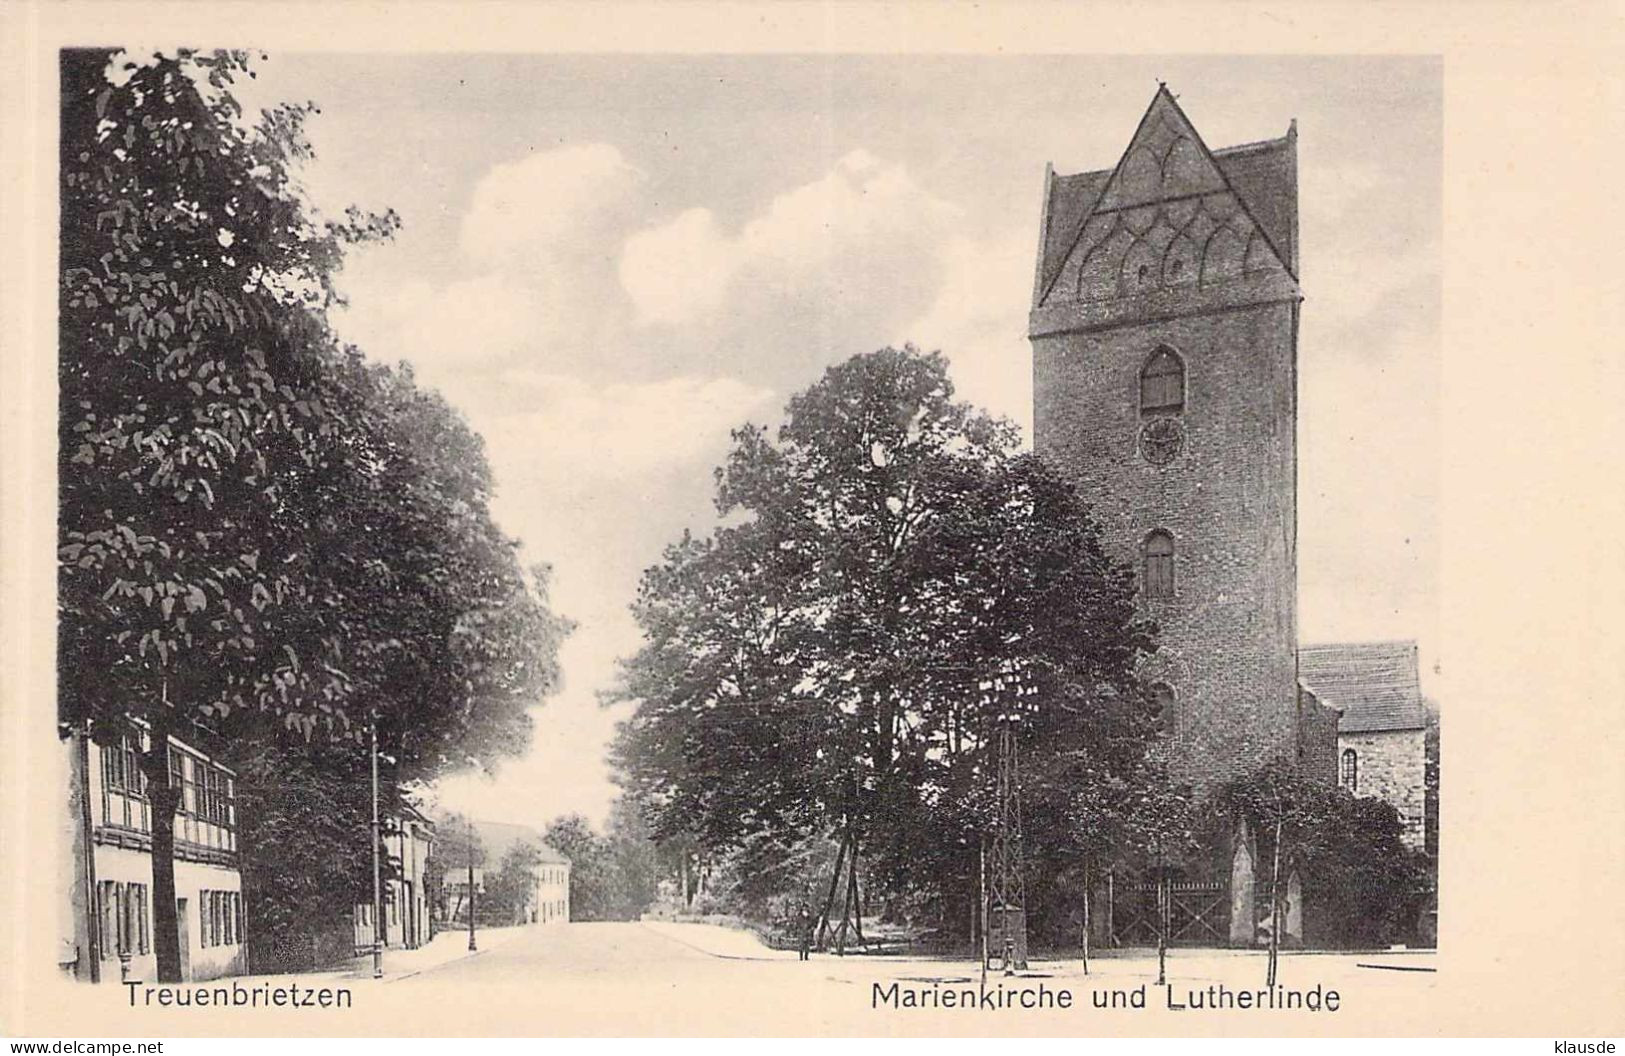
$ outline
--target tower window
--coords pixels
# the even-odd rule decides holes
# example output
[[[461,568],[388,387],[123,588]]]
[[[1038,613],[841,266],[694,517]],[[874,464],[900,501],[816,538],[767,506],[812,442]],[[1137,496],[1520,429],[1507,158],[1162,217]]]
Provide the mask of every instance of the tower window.
[[[1173,538],[1167,531],[1155,530],[1147,536],[1143,545],[1144,569],[1144,591],[1147,598],[1160,600],[1172,599],[1174,595],[1174,573],[1175,551]]]
[[[1356,751],[1352,748],[1345,748],[1340,756],[1339,783],[1350,792],[1355,794],[1358,790],[1358,760]]]
[[[1156,682],[1150,688],[1152,718],[1158,729],[1168,733],[1174,729],[1174,716],[1175,694],[1173,688],[1165,682]]]
[[[1181,413],[1184,408],[1185,370],[1178,354],[1163,345],[1155,351],[1146,362],[1142,370],[1140,380],[1140,408],[1142,413]]]

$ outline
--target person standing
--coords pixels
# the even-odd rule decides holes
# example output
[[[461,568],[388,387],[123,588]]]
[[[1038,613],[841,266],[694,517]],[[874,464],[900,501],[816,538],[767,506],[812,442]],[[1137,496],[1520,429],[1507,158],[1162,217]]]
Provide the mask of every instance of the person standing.
[[[810,950],[812,942],[813,916],[807,900],[801,899],[794,919],[798,937],[798,959],[802,961],[810,961]]]

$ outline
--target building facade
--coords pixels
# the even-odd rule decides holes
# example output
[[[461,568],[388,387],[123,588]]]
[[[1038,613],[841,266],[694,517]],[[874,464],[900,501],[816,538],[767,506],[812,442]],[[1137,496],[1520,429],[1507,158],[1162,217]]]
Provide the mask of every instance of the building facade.
[[[152,809],[138,762],[152,735],[135,721],[124,728],[95,738],[83,729],[67,730],[60,744],[68,756],[69,858],[64,864],[69,910],[63,926],[61,967],[76,978],[89,981],[151,980],[156,977],[155,916],[152,895]],[[247,918],[237,862],[235,774],[197,746],[171,736],[168,751],[171,779],[182,791],[175,818],[174,863],[177,923],[183,980],[203,980],[246,971]]]
[[[522,904],[511,907],[511,918],[500,922],[506,924],[544,924],[569,922],[571,913],[570,890],[571,863],[568,857],[547,843],[540,832],[529,826],[506,823],[475,821],[473,825],[477,850],[473,876],[473,892],[478,920],[489,921],[487,909],[478,907],[478,899],[485,897],[488,877],[500,869],[504,860],[517,845],[526,844],[534,851],[533,881]],[[440,860],[442,868],[441,917],[448,922],[460,921],[466,925],[470,902],[468,859],[463,855],[461,842],[448,840],[448,852]]]
[[[381,886],[383,929],[378,929],[373,905],[369,902],[356,905],[352,914],[353,946],[356,954],[369,952],[377,938],[381,937],[385,948],[415,949],[429,942],[433,934],[433,910],[437,893],[431,889],[430,864],[435,844],[435,825],[427,816],[408,805],[384,820],[382,841],[388,860],[385,879]]]
[[[1412,641],[1307,645],[1300,650],[1300,677],[1305,687],[1338,712],[1336,781],[1354,795],[1380,798],[1397,809],[1402,825],[1402,839],[1408,848],[1419,851],[1429,844],[1426,781],[1428,713],[1420,690],[1416,643]]]
[[[1281,138],[1211,151],[1166,88],[1160,87],[1115,167],[1072,175],[1048,173],[1029,330],[1033,350],[1034,438],[1037,452],[1068,475],[1096,514],[1107,550],[1139,571],[1139,606],[1161,627],[1160,649],[1140,673],[1161,700],[1175,775],[1202,789],[1247,772],[1272,758],[1330,756],[1330,724],[1316,721],[1314,699],[1300,695],[1297,680],[1296,545],[1298,266],[1296,125]]]

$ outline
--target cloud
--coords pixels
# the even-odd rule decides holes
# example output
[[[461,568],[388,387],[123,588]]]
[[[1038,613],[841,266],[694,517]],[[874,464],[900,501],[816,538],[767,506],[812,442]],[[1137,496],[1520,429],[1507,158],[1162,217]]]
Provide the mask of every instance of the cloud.
[[[471,389],[494,371],[544,360],[561,367],[588,364],[617,339],[613,327],[625,308],[612,263],[634,219],[633,211],[643,177],[611,144],[593,143],[568,146],[490,168],[475,186],[457,233],[462,260],[448,254],[452,277],[430,282],[418,272],[401,273],[390,245],[371,247],[353,253],[339,282],[352,306],[335,321],[342,334],[379,358],[411,360],[424,381],[442,389],[455,401],[480,398]]]
[[[936,298],[927,311],[900,329],[897,341],[910,341],[927,350],[941,349],[948,357],[957,396],[1017,422],[1027,432],[1031,423],[1031,352],[1025,335],[1036,246],[1034,233],[1021,227],[984,239],[955,236],[942,247],[942,279]]]
[[[726,445],[729,430],[751,416],[769,413],[774,407],[773,391],[730,378],[707,379],[685,375],[656,382],[595,385],[572,376],[529,370],[508,370],[496,377],[495,383],[516,393],[528,410],[491,421],[485,431],[494,458],[499,457],[528,479],[546,478],[551,489],[598,488],[608,482],[640,477],[713,454]]]
[[[437,389],[468,411],[480,410],[480,396],[470,388],[490,372],[535,348],[539,339],[545,339],[548,324],[535,288],[498,273],[479,274],[439,284],[382,271],[348,268],[340,283],[350,299],[350,307],[332,316],[336,331],[376,360],[387,362],[406,360],[412,364],[421,383]]]
[[[618,273],[641,322],[648,323],[677,324],[712,315],[724,302],[740,264],[740,250],[723,235],[709,209],[697,208],[685,211],[663,225],[635,233],[625,242]]]
[[[710,210],[696,207],[629,237],[622,254],[618,274],[642,325],[705,322],[725,306],[735,311],[735,296],[745,299],[800,299],[829,295],[853,303],[895,283],[899,277],[935,263],[926,250],[940,245],[960,210],[920,188],[901,165],[885,163],[861,149],[843,156],[824,178],[777,195],[763,212],[732,235],[723,232]]]
[[[469,208],[462,220],[459,237],[462,250],[472,260],[487,265],[520,263],[548,258],[576,256],[602,249],[601,236],[624,216],[644,175],[625,161],[617,147],[602,143],[566,145],[514,162],[495,165],[476,183]]]

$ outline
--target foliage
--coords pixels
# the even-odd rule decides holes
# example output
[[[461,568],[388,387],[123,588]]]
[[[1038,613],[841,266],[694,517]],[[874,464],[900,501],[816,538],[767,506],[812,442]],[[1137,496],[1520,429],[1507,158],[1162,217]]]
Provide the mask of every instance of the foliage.
[[[521,839],[511,844],[495,870],[485,874],[484,903],[480,909],[481,915],[508,922],[523,922],[533,905],[539,867],[542,861],[541,849],[529,840]]]
[[[546,841],[570,859],[570,900],[572,921],[636,920],[654,900],[657,868],[653,848],[642,821],[621,802],[612,809],[608,834],[600,836],[582,814],[569,814],[556,819],[546,829]]]
[[[225,741],[225,757],[253,767],[277,726],[305,738],[360,741],[376,723],[392,790],[464,764],[522,750],[529,734],[528,708],[556,684],[556,647],[569,627],[547,609],[545,575],[526,574],[488,514],[490,480],[477,437],[441,399],[417,389],[409,371],[368,364],[333,338],[326,319],[345,245],[393,232],[394,214],[321,220],[301,197],[294,176],[311,152],[300,127],[311,106],[280,106],[247,123],[229,89],[250,64],[243,52],[189,53],[112,60],[106,50],[63,52],[59,413],[59,699],[62,719],[108,737],[131,715],[149,723],[154,747],[141,761],[154,804],[154,900],[160,977],[177,978],[171,826],[175,796],[164,755],[167,735],[203,722]],[[254,820],[268,831],[297,828],[296,789],[253,804],[284,815]],[[247,867],[262,876],[283,875],[265,863]],[[342,856],[347,842],[311,845]]]
[[[623,795],[612,805],[605,838],[615,874],[616,908],[617,919],[636,920],[655,901],[661,868],[656,847],[641,811]]]
[[[614,919],[610,914],[613,900],[612,868],[606,846],[582,814],[569,814],[553,820],[545,831],[546,842],[570,859],[570,918],[575,921],[592,921]]]
[[[990,821],[990,747],[995,723],[1019,708],[1021,750],[1039,775],[1061,759],[1129,780],[1152,732],[1133,666],[1152,646],[1152,628],[1134,616],[1131,572],[1103,554],[1094,525],[1072,490],[1033,456],[1017,454],[1015,428],[954,400],[943,357],[906,348],[852,357],[791,401],[775,440],[761,426],[744,426],[718,479],[717,508],[724,524],[705,540],[684,536],[644,577],[634,611],[646,638],[640,653],[625,662],[618,698],[638,704],[618,737],[614,756],[627,789],[647,807],[657,839],[691,834],[710,850],[793,846],[827,835],[861,859],[860,873],[893,897],[923,890],[974,901],[977,846]],[[1037,792],[1034,810],[1059,809],[1049,792]]]
[[[245,894],[253,914],[252,938],[258,951],[295,947],[304,935],[345,929],[355,905],[372,901],[372,881],[370,788],[366,755],[353,742],[314,740],[290,736],[242,746],[234,759],[239,858]]]
[[[337,641],[291,634],[282,618],[297,610],[320,610],[317,586],[302,574],[289,505],[317,471],[330,471],[341,443],[319,389],[336,356],[323,315],[344,241],[390,230],[390,217],[351,227],[317,223],[301,207],[292,185],[294,164],[309,153],[299,130],[306,108],[289,107],[268,115],[258,132],[245,131],[226,86],[248,63],[241,53],[181,54],[138,66],[110,67],[108,52],[63,53],[60,377],[61,666],[64,716],[71,721],[173,698],[184,711],[207,719],[235,706],[271,708],[308,729],[350,718]]]
[[[1423,856],[1406,848],[1401,840],[1402,824],[1393,806],[1375,797],[1356,797],[1343,788],[1302,776],[1285,763],[1275,762],[1222,787],[1214,798],[1221,818],[1246,822],[1258,839],[1261,862],[1273,862],[1279,832],[1281,884],[1296,869],[1303,883],[1305,926],[1318,946],[1383,947],[1396,942],[1411,941],[1416,913],[1426,889],[1427,869]]]

